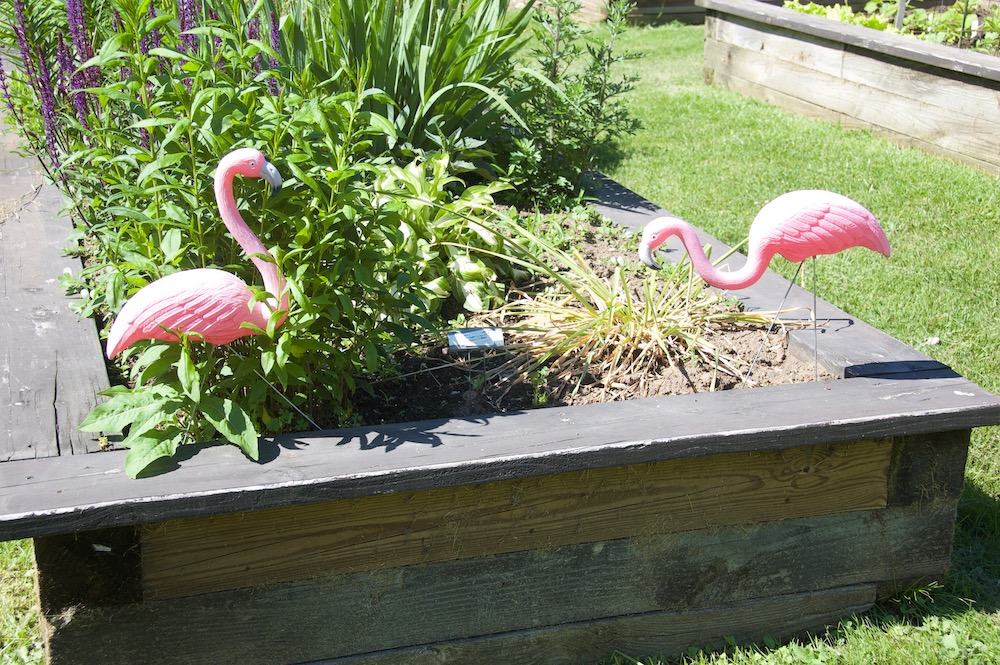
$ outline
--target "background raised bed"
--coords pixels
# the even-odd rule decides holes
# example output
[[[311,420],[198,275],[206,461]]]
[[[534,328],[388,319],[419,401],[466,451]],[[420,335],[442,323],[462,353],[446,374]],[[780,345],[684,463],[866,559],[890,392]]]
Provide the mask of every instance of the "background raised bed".
[[[704,70],[706,81],[800,114],[832,120],[846,127],[873,129],[900,142],[1000,173],[1000,109],[996,102],[1000,89],[1000,58],[804,14],[765,3],[730,0],[697,0],[697,4],[706,10]]]

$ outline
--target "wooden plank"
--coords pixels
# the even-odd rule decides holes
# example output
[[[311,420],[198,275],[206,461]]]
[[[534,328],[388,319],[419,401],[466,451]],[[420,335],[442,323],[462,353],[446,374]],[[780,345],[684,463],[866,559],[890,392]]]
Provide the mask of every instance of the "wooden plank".
[[[723,67],[713,67],[711,63],[720,62],[719,58],[739,57],[731,54],[726,56],[713,55],[718,49],[726,53],[727,46],[706,42],[706,61],[706,77],[710,82],[751,98],[755,98],[793,113],[827,120],[848,128],[872,129],[901,144],[953,159],[990,171],[997,171],[1000,167],[1000,160],[987,141],[984,148],[983,134],[975,133],[963,136],[953,133],[945,133],[943,129],[928,132],[929,140],[903,134],[855,117],[849,108],[845,111],[833,110],[827,105],[830,95],[825,95],[815,103],[798,96],[799,90],[791,87],[789,93],[762,86],[759,80],[747,79],[734,75]],[[905,114],[895,114],[896,118],[906,118]]]
[[[791,33],[779,34],[763,32],[754,27],[721,21],[716,41],[733,51],[713,59],[727,64],[732,75],[788,95],[794,95],[837,112],[845,113],[871,124],[909,135],[920,136],[929,133],[919,128],[939,128],[944,114],[949,112],[958,126],[975,124],[985,131],[1000,129],[1000,111],[996,107],[997,85],[987,87],[956,81],[869,57],[862,53],[843,51],[835,42],[818,42],[807,36],[800,40]],[[874,108],[881,112],[885,104],[889,105],[890,118],[880,121],[877,114],[864,115],[864,111]],[[922,111],[928,118],[910,119],[905,117],[905,109]],[[906,129],[911,123],[915,129],[911,132]]]
[[[781,55],[781,48],[748,49],[722,43],[706,45],[706,56],[721,64],[710,70],[714,81],[727,84],[736,91],[791,110],[829,119],[852,118],[856,123],[873,128],[909,144],[929,144],[957,159],[971,158],[1000,165],[1000,138],[990,138],[1000,134],[1000,111],[996,107],[996,91],[969,85],[943,85],[927,75],[887,64],[868,62],[870,66],[882,66],[883,76],[867,76],[868,83],[857,81],[852,77],[829,75]],[[917,91],[943,88],[939,94],[913,95],[897,93],[897,86],[910,86]],[[853,63],[866,59],[856,55],[853,60],[845,60],[845,72]],[[771,42],[771,35],[763,35],[763,42]],[[956,94],[962,88],[965,94]]]
[[[962,430],[912,437],[901,437],[894,442],[892,473],[889,479],[889,506],[917,505],[924,502],[947,501],[957,502],[964,488],[964,475],[971,431]]]
[[[318,661],[307,665],[439,665],[478,662],[508,662],[523,665],[577,665],[606,659],[612,650],[627,654],[682,655],[691,645],[715,651],[724,648],[726,637],[738,643],[758,641],[766,635],[781,642],[803,633],[820,631],[843,618],[866,611],[872,606],[869,587],[862,586],[743,603],[738,606],[691,612],[657,613],[480,638],[428,645],[392,652],[342,659]]]
[[[233,446],[208,446],[180,462],[173,472],[135,482],[123,473],[123,452],[0,463],[0,540],[311,503],[378,494],[435,488],[742,451],[771,450],[909,434],[957,430],[1000,423],[1000,398],[960,377],[909,380],[864,378],[549,409],[518,413],[286,435],[262,441],[262,465],[251,465]]]
[[[108,611],[76,606],[69,622],[56,607],[49,612],[62,648],[91,642],[134,662],[149,662],[135,650],[145,648],[171,659],[186,655],[170,642],[183,642],[191,654],[204,653],[209,663],[230,650],[244,662],[279,662],[288,643],[280,639],[270,652],[272,640],[299,631],[300,660],[595,619],[603,616],[716,607],[749,599],[860,583],[941,579],[948,567],[955,501],[926,506],[869,511],[684,532],[455,561],[332,576],[325,579],[134,605]],[[116,662],[112,655],[84,650],[96,662]],[[260,661],[243,652],[249,647]]]
[[[736,17],[713,18],[706,22],[706,39],[725,46],[733,51],[731,57],[742,57],[744,52],[763,53],[770,60],[793,63],[802,68],[835,77],[842,77],[844,73],[845,46],[841,43],[815,37],[808,34],[798,33]],[[712,61],[718,61],[722,58],[715,57]]]
[[[893,58],[804,33],[734,17],[728,20],[712,19],[711,39],[740,49],[740,56],[747,52],[765,55],[768,59],[835,77],[862,87],[888,91],[901,98],[954,112],[959,118],[978,119],[996,124],[1000,115],[996,103],[1000,82],[987,79],[945,76],[939,70]]]
[[[261,586],[335,573],[361,571],[625,538],[643,534],[654,534],[851,511],[886,506],[891,441],[883,440],[791,449],[777,452],[719,455],[418,492],[385,495],[306,506],[166,522],[146,528],[142,532],[143,584],[145,598],[168,598],[245,587]]]
[[[62,253],[72,227],[69,219],[59,213],[64,204],[56,188],[45,183],[34,161],[11,154],[16,142],[12,134],[4,134],[0,144],[4,167],[0,174],[0,186],[5,191],[6,209],[0,210],[0,301],[6,313],[0,325],[0,461],[85,452],[99,448],[96,436],[78,431],[77,426],[98,401],[96,393],[109,385],[94,320],[82,320],[68,309],[70,301],[57,282],[64,271],[80,272],[81,262]]]
[[[387,649],[404,649],[420,644],[416,652],[444,650],[450,663],[477,662],[463,642],[482,640],[481,648],[504,662],[523,663],[522,655],[558,663],[562,649],[572,648],[574,657],[605,658],[616,648],[638,653],[682,648],[732,635],[745,639],[818,628],[833,618],[870,608],[875,598],[875,584],[832,588],[737,602],[730,605],[641,612],[564,621],[558,618],[594,615],[599,609],[619,609],[630,604],[630,596],[603,585],[599,590],[586,574],[576,574],[573,568],[544,568],[557,576],[552,581],[541,578],[536,559],[523,554],[524,576],[500,560],[502,576],[492,572],[488,561],[474,561],[474,570],[456,570],[457,578],[438,567],[405,569],[330,581],[325,585],[290,585],[109,608],[79,608],[48,620],[48,650],[51,665],[78,663],[173,665],[188,663],[274,665],[373,654],[362,662],[382,663]],[[596,570],[613,575],[618,565],[606,559]],[[569,608],[548,601],[547,592],[568,600]],[[657,566],[659,579],[670,577],[669,571]],[[513,630],[495,630],[506,625],[527,627]],[[599,594],[587,603],[590,591]],[[596,602],[611,603],[602,608]]]

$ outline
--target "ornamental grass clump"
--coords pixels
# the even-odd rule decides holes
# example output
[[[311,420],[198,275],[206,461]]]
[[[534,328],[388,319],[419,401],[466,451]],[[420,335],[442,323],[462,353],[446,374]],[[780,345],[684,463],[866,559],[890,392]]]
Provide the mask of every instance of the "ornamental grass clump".
[[[657,393],[653,383],[665,368],[688,364],[702,364],[743,381],[748,361],[718,343],[722,333],[738,329],[763,329],[774,313],[742,311],[735,302],[707,286],[687,261],[660,272],[639,271],[631,260],[616,256],[610,269],[602,274],[575,248],[566,249],[526,225],[508,220],[506,228],[517,254],[507,259],[542,279],[531,288],[512,290],[508,304],[473,319],[474,324],[503,327],[508,334],[509,346],[522,349],[490,374],[507,379],[512,386],[542,374],[557,393],[551,397],[561,400],[578,391],[585,382],[599,384],[598,391],[609,400],[618,395],[643,396]]]

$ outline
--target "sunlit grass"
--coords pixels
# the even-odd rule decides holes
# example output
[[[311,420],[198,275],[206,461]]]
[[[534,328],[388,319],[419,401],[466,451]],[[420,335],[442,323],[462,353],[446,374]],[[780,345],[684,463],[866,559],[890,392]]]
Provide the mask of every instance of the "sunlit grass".
[[[38,628],[38,614],[35,601],[33,571],[33,551],[30,540],[0,542],[0,664],[12,664],[41,663],[42,651]]]

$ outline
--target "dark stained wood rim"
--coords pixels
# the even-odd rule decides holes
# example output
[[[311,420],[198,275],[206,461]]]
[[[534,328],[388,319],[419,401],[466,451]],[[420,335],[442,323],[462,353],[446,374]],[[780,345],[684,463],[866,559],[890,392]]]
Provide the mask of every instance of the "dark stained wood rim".
[[[689,457],[768,450],[935,432],[947,432],[1000,423],[1000,398],[961,377],[942,378],[860,378],[717,393],[685,395],[477,417],[286,435],[263,442],[263,464],[249,463],[234,446],[207,446],[176,462],[172,472],[134,481],[123,472],[124,451],[10,462],[0,465],[0,540],[56,534],[195,516],[264,509],[383,493],[434,488]]]

